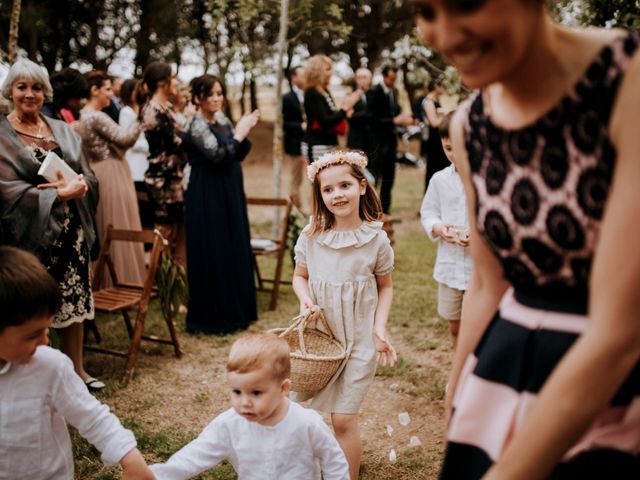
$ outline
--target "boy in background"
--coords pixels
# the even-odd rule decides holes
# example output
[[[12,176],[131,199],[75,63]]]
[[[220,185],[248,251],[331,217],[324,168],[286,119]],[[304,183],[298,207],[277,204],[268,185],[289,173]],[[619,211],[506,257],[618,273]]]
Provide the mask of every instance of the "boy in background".
[[[452,344],[455,350],[459,330],[463,297],[471,278],[472,266],[471,254],[468,249],[469,235],[467,203],[463,185],[454,163],[435,173],[430,181],[420,209],[421,222],[429,238],[438,243],[437,253],[433,276],[438,283],[438,314],[448,322]],[[450,122],[454,112],[449,112],[440,121],[439,131],[443,149],[449,161],[453,162],[453,153],[449,130]]]
[[[124,428],[116,417],[88,391],[84,383],[74,370],[71,360],[60,352],[48,347],[48,330],[61,301],[58,285],[33,254],[11,247],[0,247],[0,479],[20,479],[41,480],[50,479],[73,480],[74,474],[71,442],[65,420],[74,426],[81,435],[101,451],[103,462],[108,465],[119,463],[123,469],[123,479],[150,480],[154,478],[137,448],[133,433]]]

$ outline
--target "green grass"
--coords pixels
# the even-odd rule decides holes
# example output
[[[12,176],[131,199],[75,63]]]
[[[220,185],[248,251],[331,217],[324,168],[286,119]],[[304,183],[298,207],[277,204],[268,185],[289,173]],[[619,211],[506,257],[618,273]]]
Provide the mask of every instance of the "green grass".
[[[394,215],[401,215],[405,220],[395,227],[395,243],[394,300],[389,321],[390,336],[403,347],[397,367],[378,368],[377,377],[393,386],[393,390],[420,404],[431,404],[436,411],[441,410],[447,373],[442,367],[442,358],[451,354],[447,323],[436,316],[437,285],[431,277],[435,254],[435,245],[427,239],[415,219],[421,201],[423,176],[412,171],[400,171],[394,191]],[[163,461],[197,435],[200,429],[159,428],[152,419],[162,415],[162,404],[152,396],[141,398],[130,394],[130,387],[119,381],[125,364],[122,358],[86,353],[86,369],[108,383],[107,389],[99,394],[100,399],[111,405],[117,404],[117,414],[127,428],[134,432],[141,450],[149,463]],[[423,447],[403,450],[394,464],[379,453],[363,455],[361,479],[391,480],[436,478],[442,451],[442,442],[438,439],[430,442],[422,435]],[[239,334],[222,336],[186,335],[184,316],[178,316],[176,322],[180,338],[203,353],[189,360],[191,367],[201,369],[224,369],[220,365],[231,343]],[[76,474],[76,479],[109,480],[120,478],[120,467],[106,468],[100,460],[99,453],[71,428]],[[286,326],[297,313],[298,302],[290,286],[282,286],[277,310],[268,312],[269,294],[258,293],[259,320],[249,328],[251,332]],[[153,364],[156,358],[159,363],[171,360],[172,348],[143,341],[133,385],[145,375],[162,375],[162,367]],[[122,319],[117,315],[99,315],[97,321],[106,345],[127,349],[128,339]],[[189,391],[191,408],[201,411],[220,407],[220,398],[203,386]],[[166,326],[155,301],[149,309],[145,330],[164,337],[167,333]],[[229,480],[237,478],[231,466],[225,463],[196,478],[210,480]],[[274,262],[260,258],[260,266],[262,273],[270,276]],[[283,278],[290,279],[293,269],[291,258],[286,254]],[[256,231],[265,232],[270,229],[270,222],[261,219],[255,227]],[[212,358],[217,360],[212,368]]]

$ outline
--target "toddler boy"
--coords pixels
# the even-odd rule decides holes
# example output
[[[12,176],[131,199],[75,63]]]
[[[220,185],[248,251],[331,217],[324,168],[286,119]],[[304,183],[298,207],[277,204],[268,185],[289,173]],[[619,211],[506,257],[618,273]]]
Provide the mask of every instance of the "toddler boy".
[[[438,283],[438,314],[449,322],[449,327],[453,348],[456,346],[461,316],[463,295],[469,284],[472,268],[471,254],[466,247],[469,245],[469,237],[467,205],[463,184],[453,164],[434,174],[430,181],[421,206],[421,222],[430,239],[439,242],[433,276]],[[453,151],[448,128],[454,112],[450,112],[442,118],[439,129],[443,149],[449,161],[453,162]]]
[[[102,460],[108,465],[119,463],[123,468],[123,479],[152,480],[153,476],[137,448],[133,434],[124,428],[107,406],[102,404],[90,394],[81,378],[75,373],[71,360],[60,352],[48,347],[48,330],[61,301],[58,285],[33,254],[11,247],[0,247],[0,479],[22,479],[39,480],[52,479],[73,480],[74,473],[71,443],[65,420],[77,428],[80,434],[102,452]]]
[[[303,407],[287,398],[291,387],[289,349],[287,342],[272,333],[247,334],[232,344],[226,369],[232,407],[215,418],[197,438],[177,452],[164,464],[151,465],[151,469],[159,480],[176,480],[190,478],[214,466],[225,459],[232,464],[238,475],[238,480],[261,480],[272,479],[305,480],[319,479],[321,473],[324,480],[349,480],[348,465],[345,457],[336,440],[320,415],[314,411]]]

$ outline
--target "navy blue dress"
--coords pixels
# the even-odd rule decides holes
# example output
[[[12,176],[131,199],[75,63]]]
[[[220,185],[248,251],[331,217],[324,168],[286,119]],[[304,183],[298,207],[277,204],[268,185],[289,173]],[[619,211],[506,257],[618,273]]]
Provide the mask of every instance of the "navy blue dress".
[[[226,120],[212,123],[196,115],[189,123],[183,144],[192,168],[185,199],[186,209],[187,267],[190,295],[187,318],[187,331],[214,334],[230,333],[246,327],[257,318],[256,295],[253,273],[253,258],[251,253],[249,224],[240,163],[249,152],[251,145],[247,139],[240,143],[234,139],[231,125]]]

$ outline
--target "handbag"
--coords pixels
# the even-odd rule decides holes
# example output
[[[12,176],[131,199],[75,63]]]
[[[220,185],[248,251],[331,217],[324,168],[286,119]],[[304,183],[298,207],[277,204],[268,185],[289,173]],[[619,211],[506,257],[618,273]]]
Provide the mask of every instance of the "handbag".
[[[313,120],[311,128],[315,131],[323,131],[331,133],[335,135],[345,135],[347,127],[347,122],[343,119],[337,124],[329,129],[325,129],[321,127],[317,120]]]

